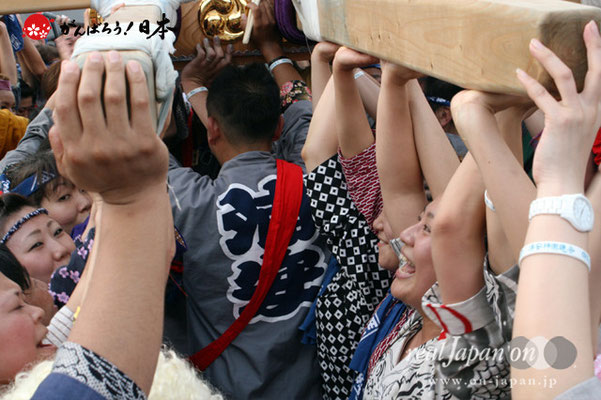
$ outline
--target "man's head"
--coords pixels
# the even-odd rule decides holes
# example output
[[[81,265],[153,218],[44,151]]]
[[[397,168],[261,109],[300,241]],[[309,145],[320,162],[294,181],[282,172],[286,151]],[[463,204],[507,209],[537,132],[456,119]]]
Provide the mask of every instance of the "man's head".
[[[213,80],[207,99],[207,109],[209,117],[208,136],[210,146],[221,163],[227,160],[220,154],[223,145],[227,145],[239,152],[269,148],[273,140],[278,138],[283,125],[280,108],[279,88],[274,80],[265,67],[260,64],[251,64],[240,67],[232,66],[227,67]]]
[[[453,122],[450,107],[450,102],[454,95],[462,90],[460,87],[444,81],[431,77],[427,77],[425,81],[425,86],[424,90],[425,94],[428,98],[431,107],[444,130],[449,133],[457,133]]]

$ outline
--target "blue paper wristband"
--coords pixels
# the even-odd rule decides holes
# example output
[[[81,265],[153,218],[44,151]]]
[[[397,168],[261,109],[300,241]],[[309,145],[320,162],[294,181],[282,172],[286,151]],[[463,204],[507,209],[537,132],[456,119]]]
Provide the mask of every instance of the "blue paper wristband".
[[[577,246],[568,243],[549,241],[543,241],[539,242],[535,242],[525,245],[520,252],[519,261],[520,266],[523,259],[531,255],[538,254],[553,254],[569,256],[580,261],[585,264],[590,272],[591,268],[591,263],[589,254],[583,249]]]

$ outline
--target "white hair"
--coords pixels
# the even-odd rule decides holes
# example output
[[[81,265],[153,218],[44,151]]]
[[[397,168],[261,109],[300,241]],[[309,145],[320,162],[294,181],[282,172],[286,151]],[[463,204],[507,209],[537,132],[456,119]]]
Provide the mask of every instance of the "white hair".
[[[195,369],[185,360],[180,357],[172,350],[163,349],[160,353],[157,366],[148,399],[153,400],[175,399],[182,400],[223,400],[223,397],[219,394],[205,382],[201,378]],[[13,382],[1,396],[1,400],[28,400],[32,397],[40,383],[51,373],[53,360],[46,360],[36,364],[28,371],[19,373]]]

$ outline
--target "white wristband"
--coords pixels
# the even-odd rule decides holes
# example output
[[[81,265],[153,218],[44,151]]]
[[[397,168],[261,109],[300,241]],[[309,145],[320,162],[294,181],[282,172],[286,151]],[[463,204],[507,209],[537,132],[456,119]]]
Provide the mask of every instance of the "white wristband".
[[[186,93],[187,100],[188,99],[189,99],[193,96],[201,92],[208,92],[208,88],[204,86],[202,86],[191,90],[190,92]]]
[[[538,254],[555,254],[568,256],[578,260],[585,264],[590,272],[591,268],[590,256],[585,250],[577,246],[568,243],[549,241],[544,241],[540,242],[535,242],[525,245],[520,252],[518,264],[521,264],[523,259],[531,255]]]
[[[354,78],[355,80],[365,75],[365,72],[361,70],[362,71],[359,71],[354,74]]]
[[[293,65],[293,63],[291,59],[287,58],[282,58],[280,59],[279,59],[270,64],[268,68],[269,68],[270,73],[273,73],[273,70],[278,66],[282,64],[289,64]]]
[[[488,208],[494,212],[495,211],[496,211],[493,203],[488,196],[487,191],[488,190],[485,190],[484,195],[484,200],[485,204]]]

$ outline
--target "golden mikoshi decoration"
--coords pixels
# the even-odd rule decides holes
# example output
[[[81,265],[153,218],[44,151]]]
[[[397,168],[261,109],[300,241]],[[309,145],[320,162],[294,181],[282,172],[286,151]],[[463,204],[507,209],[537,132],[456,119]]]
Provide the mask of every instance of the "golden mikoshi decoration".
[[[242,37],[244,32],[241,26],[242,16],[244,14],[247,3],[247,0],[201,0],[199,7],[198,19],[202,31],[205,36],[210,38],[216,35],[222,40],[231,41]]]

